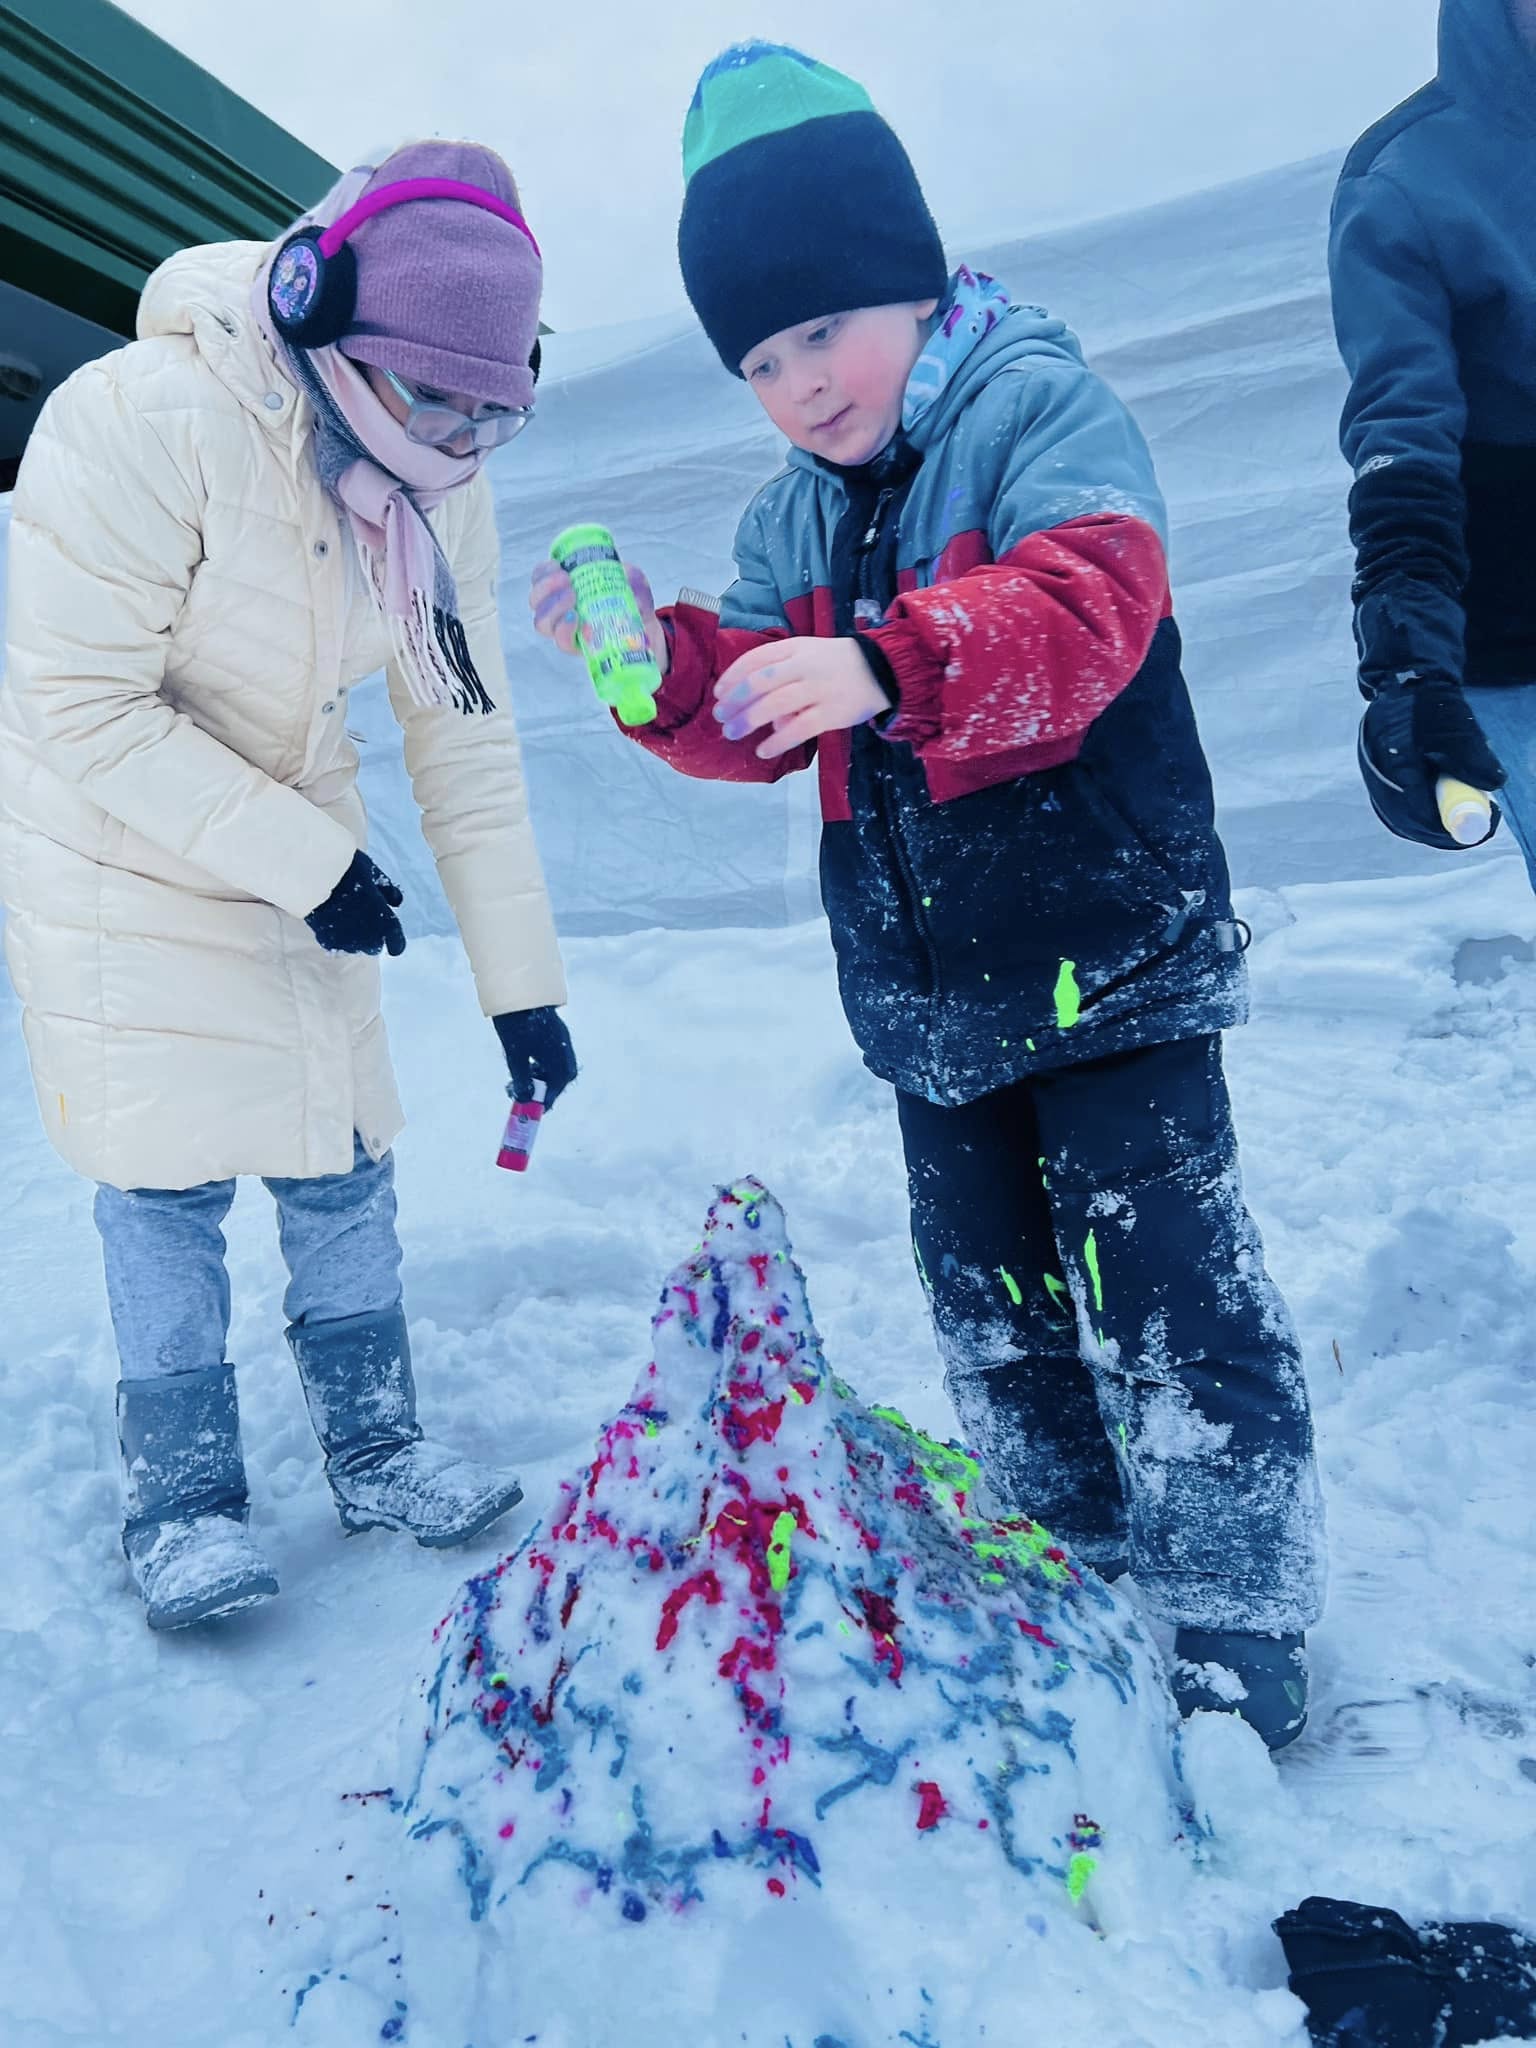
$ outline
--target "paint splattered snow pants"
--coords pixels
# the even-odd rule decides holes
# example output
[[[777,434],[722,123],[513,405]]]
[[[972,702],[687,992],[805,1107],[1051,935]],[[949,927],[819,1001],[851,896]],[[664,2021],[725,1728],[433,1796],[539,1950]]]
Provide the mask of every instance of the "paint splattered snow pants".
[[[1319,1617],[1323,1588],[1323,1524],[1304,1371],[1289,1312],[1265,1268],[1261,1238],[1244,1202],[1219,1037],[1205,1035],[1034,1076],[957,1109],[897,1092],[911,1191],[914,1242],[962,1435],[980,1458],[994,1506],[1034,1516],[1090,1564],[1128,1563],[1153,1612],[1170,1624],[1267,1632],[1302,1631]]]

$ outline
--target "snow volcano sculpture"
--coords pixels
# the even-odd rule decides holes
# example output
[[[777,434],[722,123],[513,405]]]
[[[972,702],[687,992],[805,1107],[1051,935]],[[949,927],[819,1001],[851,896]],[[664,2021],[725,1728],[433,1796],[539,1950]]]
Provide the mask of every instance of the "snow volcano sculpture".
[[[865,1403],[828,1367],[778,1203],[750,1178],[718,1194],[700,1246],[669,1279],[654,1318],[654,1354],[627,1404],[518,1551],[469,1584],[437,1633],[425,1731],[402,1802],[413,1846],[460,1908],[417,1915],[441,1950],[426,1973],[434,1986],[434,2040],[587,2048],[683,2041],[771,2048],[969,2048],[1056,1986],[1076,2039],[1104,1993],[1104,2039],[1115,2033],[1106,1957],[1131,1902],[1168,1901],[1183,1830],[1174,1720],[1156,1657],[1131,1611],[1027,1516],[990,1520],[977,1508],[974,1458]]]

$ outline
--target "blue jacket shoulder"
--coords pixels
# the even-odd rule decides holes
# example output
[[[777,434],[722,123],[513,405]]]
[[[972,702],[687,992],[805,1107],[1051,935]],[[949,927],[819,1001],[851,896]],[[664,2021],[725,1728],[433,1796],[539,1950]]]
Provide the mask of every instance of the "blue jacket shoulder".
[[[1391,146],[1435,116],[1450,110],[1454,104],[1437,79],[1421,88],[1365,131],[1348,153],[1340,174],[1340,183],[1368,174]]]

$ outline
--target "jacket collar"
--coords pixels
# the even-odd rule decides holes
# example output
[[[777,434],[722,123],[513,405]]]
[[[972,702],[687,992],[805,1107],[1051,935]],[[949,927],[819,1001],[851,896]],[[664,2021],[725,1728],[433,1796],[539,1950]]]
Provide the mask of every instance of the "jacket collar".
[[[1455,100],[1464,107],[1487,114],[1507,128],[1536,136],[1536,52],[1516,27],[1507,0],[1442,0],[1439,29],[1439,78]]]

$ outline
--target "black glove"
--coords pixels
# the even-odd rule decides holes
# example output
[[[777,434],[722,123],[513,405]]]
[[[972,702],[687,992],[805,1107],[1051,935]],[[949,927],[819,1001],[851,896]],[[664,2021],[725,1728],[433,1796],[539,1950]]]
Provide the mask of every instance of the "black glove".
[[[404,902],[401,890],[360,850],[324,902],[305,917],[322,948],[337,953],[377,955],[386,950],[391,957],[402,955],[407,941],[395,911]]]
[[[1460,850],[1442,824],[1435,795],[1436,781],[1446,775],[1490,794],[1505,784],[1506,774],[1483,735],[1460,687],[1445,680],[1409,680],[1385,688],[1368,703],[1359,731],[1358,758],[1368,794],[1379,819],[1396,835],[1436,849]],[[1494,806],[1493,830],[1501,814]]]
[[[1415,1930],[1393,1910],[1315,1896],[1275,1921],[1288,1964],[1291,1990],[1307,2005],[1310,2037],[1321,2048],[1435,2048],[1457,2048],[1498,2037],[1525,2037],[1536,2022],[1536,1944],[1513,1928],[1496,1923],[1431,1923]]]
[[[545,1084],[544,1108],[549,1110],[579,1073],[570,1033],[556,1009],[549,1006],[498,1015],[492,1019],[508,1065],[513,1099],[525,1102],[533,1099],[535,1081]]]

